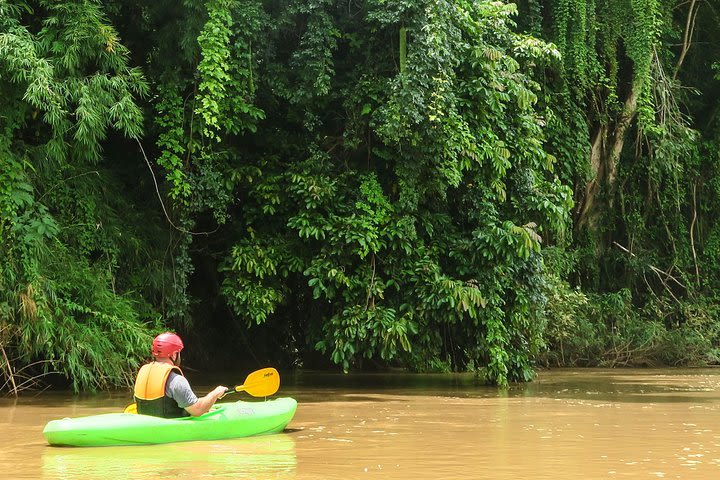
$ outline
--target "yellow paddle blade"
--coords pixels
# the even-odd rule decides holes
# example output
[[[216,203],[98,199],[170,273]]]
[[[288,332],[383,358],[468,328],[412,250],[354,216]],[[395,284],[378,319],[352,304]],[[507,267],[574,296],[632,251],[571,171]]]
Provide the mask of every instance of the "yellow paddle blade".
[[[249,394],[256,397],[264,397],[272,395],[278,391],[280,384],[280,379],[279,374],[275,368],[265,368],[253,372],[247,376],[243,385],[234,387],[237,392],[245,391]]]
[[[137,405],[136,403],[132,403],[126,407],[123,413],[137,414]]]

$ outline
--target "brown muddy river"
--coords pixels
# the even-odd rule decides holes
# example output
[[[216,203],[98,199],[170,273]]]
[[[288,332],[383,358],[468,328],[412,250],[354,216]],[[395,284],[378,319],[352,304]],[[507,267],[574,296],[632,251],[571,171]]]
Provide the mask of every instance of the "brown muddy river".
[[[60,448],[47,446],[41,432],[47,420],[119,411],[128,403],[129,393],[117,392],[84,397],[55,392],[24,396],[17,400],[0,398],[0,479],[197,479],[218,477],[242,479],[605,479],[621,478],[720,479],[720,370],[564,370],[541,372],[536,382],[503,390],[482,386],[470,375],[325,375],[308,373],[285,379],[280,393],[300,401],[296,415],[284,434],[233,440],[134,447]]]

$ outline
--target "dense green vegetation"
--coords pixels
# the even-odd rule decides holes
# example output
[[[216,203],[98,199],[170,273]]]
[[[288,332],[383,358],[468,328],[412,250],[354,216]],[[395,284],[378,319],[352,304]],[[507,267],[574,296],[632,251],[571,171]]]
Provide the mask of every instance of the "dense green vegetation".
[[[33,387],[44,373],[57,372],[79,390],[127,383],[157,330],[171,327],[192,340],[196,364],[249,358],[282,366],[335,364],[344,370],[398,365],[417,371],[479,370],[494,384],[531,379],[537,365],[604,365],[703,364],[720,362],[720,224],[714,221],[720,207],[720,17],[713,3],[699,0],[526,0],[517,4],[480,0],[367,0],[347,3],[328,0],[225,0],[189,1],[0,0],[0,380],[5,391]]]

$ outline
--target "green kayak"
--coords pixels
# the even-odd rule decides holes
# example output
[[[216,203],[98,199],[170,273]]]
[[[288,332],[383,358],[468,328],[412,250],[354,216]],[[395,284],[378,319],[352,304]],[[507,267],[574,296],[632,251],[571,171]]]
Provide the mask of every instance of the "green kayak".
[[[127,413],[114,413],[49,421],[42,433],[50,445],[75,446],[108,446],[154,444],[201,440],[216,440],[243,437],[281,432],[293,417],[297,407],[297,401],[291,398],[281,398],[273,400],[260,402],[239,402],[217,404],[207,413],[201,416],[170,419]]]

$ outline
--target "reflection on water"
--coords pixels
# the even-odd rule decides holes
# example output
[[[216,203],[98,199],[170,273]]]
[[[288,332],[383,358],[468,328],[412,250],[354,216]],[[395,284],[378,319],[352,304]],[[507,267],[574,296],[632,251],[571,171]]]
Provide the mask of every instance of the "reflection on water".
[[[49,419],[119,411],[127,402],[128,392],[79,397],[64,393],[46,393],[16,401],[0,400],[0,478],[26,478],[50,480],[93,479],[255,478],[260,479],[402,479],[590,479],[645,478],[720,479],[720,370],[587,370],[542,371],[536,381],[502,390],[485,386],[472,375],[339,375],[315,374],[285,375],[281,394],[295,397],[300,403],[295,417],[284,434],[214,442],[195,442],[146,447],[56,448],[47,446],[40,432]]]
[[[148,446],[108,447],[104,448],[70,448],[50,447],[43,449],[42,458],[43,480],[68,480],[80,478],[90,480],[161,478],[198,478],[206,476],[246,479],[257,478],[290,479],[295,478],[296,458],[294,441],[290,435],[271,435],[216,442],[195,442]]]

